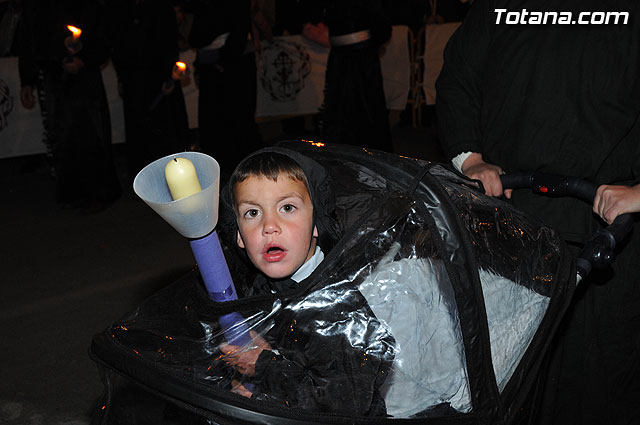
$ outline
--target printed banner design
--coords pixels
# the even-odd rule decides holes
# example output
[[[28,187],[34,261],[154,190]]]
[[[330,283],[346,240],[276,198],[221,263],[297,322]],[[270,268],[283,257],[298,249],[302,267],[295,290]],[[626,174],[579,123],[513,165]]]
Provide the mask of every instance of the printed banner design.
[[[40,108],[37,101],[33,109],[29,110],[22,106],[20,98],[20,82],[18,70],[18,57],[13,57],[0,58],[0,103],[0,122],[0,158],[4,158],[43,153],[47,150],[43,141],[43,128]],[[102,71],[103,79],[110,111],[112,130],[112,143],[119,143],[124,142],[124,128],[122,102],[118,95],[116,73],[110,62]],[[38,94],[34,91],[34,97]]]
[[[312,114],[318,112],[323,100],[326,68],[330,49],[322,46],[301,36],[275,37],[274,42],[264,46],[263,54],[258,57],[258,74],[257,117]],[[391,39],[385,47],[380,58],[385,96],[388,109],[401,110],[405,109],[410,89],[410,59],[407,26],[393,26]]]
[[[261,117],[288,115],[312,114],[317,112],[323,100],[325,73],[329,49],[306,39],[301,36],[286,36],[275,38],[273,43],[265,44],[262,52],[258,57],[258,86],[256,116]]]
[[[27,110],[22,106],[20,98],[20,82],[18,72],[18,59],[14,57],[0,58],[0,98],[0,116],[0,158],[41,153],[45,151],[45,146],[43,142],[43,129],[40,112],[37,102],[35,107],[31,110]]]
[[[13,109],[14,105],[14,99],[10,92],[10,88],[6,82],[0,78],[0,131],[6,128],[7,124],[7,118]]]

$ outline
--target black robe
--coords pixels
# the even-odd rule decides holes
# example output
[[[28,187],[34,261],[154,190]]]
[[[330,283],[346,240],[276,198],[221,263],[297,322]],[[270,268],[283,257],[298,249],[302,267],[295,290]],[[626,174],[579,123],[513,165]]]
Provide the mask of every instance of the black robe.
[[[349,34],[369,29],[371,35],[370,39],[354,44],[339,46],[332,44],[327,63],[323,109],[323,136],[328,142],[349,144],[391,152],[393,148],[387,110],[379,55],[381,46],[390,39],[392,27],[379,1],[339,0],[326,2],[326,14],[324,18],[331,37]]]
[[[640,171],[640,4],[636,1],[529,1],[479,0],[474,4],[459,30],[453,35],[445,50],[445,62],[437,83],[437,107],[441,143],[450,158],[466,151],[482,153],[484,161],[498,165],[507,172],[536,171],[575,176],[599,184],[632,184],[637,182]],[[556,342],[543,408],[542,423],[638,423],[640,416],[640,326],[637,313],[640,309],[640,280],[634,272],[640,252],[640,230],[637,225],[632,236],[610,270],[592,275],[578,291]],[[603,224],[591,211],[591,206],[577,200],[544,198],[525,191],[514,191],[513,202],[520,209],[558,229],[568,241],[579,243]],[[572,20],[577,20],[579,12],[628,12],[628,23],[600,25],[555,24],[539,25],[505,25],[506,12],[521,12],[525,9],[529,12],[573,12]],[[496,9],[506,9],[498,25]]]
[[[189,149],[188,118],[181,83],[175,83],[170,93],[161,94],[163,85],[171,80],[172,72],[175,62],[179,60],[178,43],[178,28],[172,2],[168,0],[158,0],[137,2],[125,0],[109,0],[108,4],[108,33],[113,63],[117,72],[121,94],[123,102],[129,179],[133,180],[141,169],[158,158]]]
[[[198,50],[194,66],[199,86],[198,109],[198,122],[200,150],[216,159],[221,167],[223,176],[228,176],[243,157],[264,146],[255,120],[257,87],[256,72],[256,59],[252,43],[247,39],[251,29],[251,2],[247,0],[227,0],[223,1],[199,0],[190,3],[187,9],[193,13],[194,19],[188,38],[190,46]],[[218,36],[228,32],[227,40],[222,47],[214,50],[206,49]]]
[[[19,71],[22,86],[38,87],[43,115],[43,123],[51,150],[56,178],[56,198],[59,203],[77,205],[97,203],[105,205],[116,199],[122,194],[111,149],[111,124],[107,100],[100,69],[109,57],[105,36],[104,9],[99,1],[66,0],[62,1],[41,1],[25,0],[23,4],[23,12],[20,30]],[[83,30],[80,39],[83,48],[76,55],[84,62],[84,67],[76,74],[67,73],[63,68],[62,64],[66,57],[65,38],[71,35],[66,25],[73,25]]]

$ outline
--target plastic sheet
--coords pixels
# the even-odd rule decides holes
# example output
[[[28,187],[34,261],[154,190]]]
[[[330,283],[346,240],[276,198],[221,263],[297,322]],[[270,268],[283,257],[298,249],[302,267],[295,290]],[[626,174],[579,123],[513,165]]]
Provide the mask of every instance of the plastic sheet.
[[[317,148],[300,143],[293,146],[317,160],[332,173],[343,237],[311,275],[290,292],[246,297],[253,275],[240,273],[247,267],[228,245],[225,251],[241,299],[219,304],[210,301],[196,271],[155,294],[134,311],[94,338],[91,354],[108,371],[113,370],[158,390],[210,413],[210,418],[232,418],[239,422],[284,423],[264,418],[287,418],[305,423],[386,417],[412,419],[473,415],[494,418],[503,413],[496,403],[522,403],[517,392],[534,384],[555,318],[565,309],[574,279],[570,258],[555,232],[523,216],[500,201],[480,194],[475,184],[436,164],[344,147]],[[219,319],[232,313],[246,318],[242,324],[252,330],[252,343],[238,348],[235,353],[260,353],[254,371],[238,370],[229,365],[224,329]],[[234,237],[218,230],[230,246]]]

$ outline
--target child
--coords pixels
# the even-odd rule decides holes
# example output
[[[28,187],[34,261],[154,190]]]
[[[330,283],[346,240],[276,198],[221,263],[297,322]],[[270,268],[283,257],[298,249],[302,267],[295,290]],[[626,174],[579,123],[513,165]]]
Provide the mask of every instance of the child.
[[[340,228],[333,215],[334,203],[329,178],[323,167],[316,162],[292,150],[281,148],[266,148],[246,157],[236,168],[222,194],[223,206],[232,219],[227,218],[226,227],[230,228],[237,243],[260,273],[249,292],[254,295],[276,293],[296,287],[296,283],[305,279],[324,258],[324,253],[331,249],[340,235]]]
[[[238,247],[242,249],[259,273],[253,284],[252,295],[278,294],[296,289],[324,259],[324,253],[330,250],[341,233],[333,214],[334,204],[327,174],[318,163],[294,151],[281,148],[266,148],[247,157],[236,167],[222,196],[223,206],[234,211],[235,219],[230,225],[235,234]],[[290,320],[291,307],[287,306],[264,338],[252,331],[252,347],[221,346],[225,362],[246,379],[251,380],[253,386],[245,386],[234,380],[232,391],[244,396],[305,410],[366,415],[385,415],[384,401],[378,390],[388,371],[387,358],[370,355],[370,347],[358,347],[344,335],[320,335],[313,326],[319,321],[330,324],[351,311],[365,311],[366,302],[356,288],[347,287],[343,290],[352,300],[347,307],[328,303],[325,307],[304,309],[295,313],[296,320]],[[372,317],[367,326],[379,328],[377,321]],[[389,341],[381,337],[380,346],[388,347]],[[289,327],[297,321],[299,325],[295,330]],[[371,357],[363,367],[362,360]]]
[[[301,162],[301,156],[293,151],[283,151],[263,150],[244,159],[233,172],[227,189],[226,198],[235,214],[237,227],[237,243],[260,273],[254,282],[253,294],[277,292],[294,287],[296,283],[307,277],[324,258],[324,254],[317,242],[319,235],[317,226],[314,222],[314,208],[306,175],[300,165],[290,157],[295,155]],[[258,348],[251,350],[241,350],[235,346],[228,345],[223,347],[228,363],[245,376],[255,376],[255,363],[263,350],[271,350],[270,345],[255,333],[251,335]],[[236,384],[234,392],[250,397],[251,393],[242,385]]]

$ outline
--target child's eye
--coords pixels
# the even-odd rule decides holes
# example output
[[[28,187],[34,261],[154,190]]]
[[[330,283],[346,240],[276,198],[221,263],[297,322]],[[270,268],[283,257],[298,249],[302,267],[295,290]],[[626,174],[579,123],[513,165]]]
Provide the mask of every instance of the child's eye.
[[[281,207],[281,211],[285,213],[290,213],[296,210],[296,208],[294,205],[290,204],[286,204]]]
[[[244,218],[254,218],[259,216],[260,215],[260,211],[257,209],[249,209],[249,210],[245,212],[244,216],[246,217]]]

